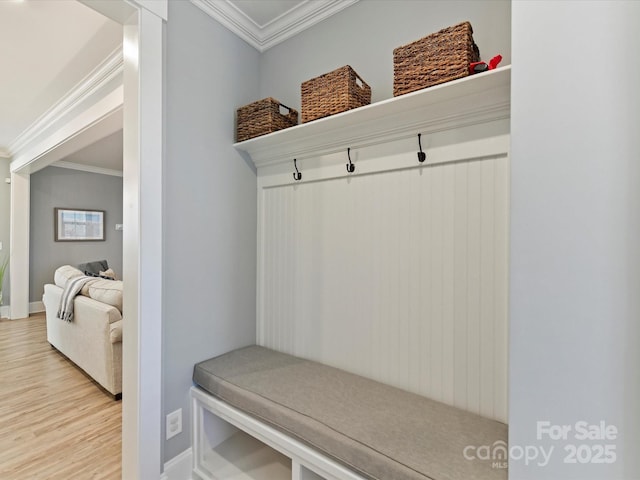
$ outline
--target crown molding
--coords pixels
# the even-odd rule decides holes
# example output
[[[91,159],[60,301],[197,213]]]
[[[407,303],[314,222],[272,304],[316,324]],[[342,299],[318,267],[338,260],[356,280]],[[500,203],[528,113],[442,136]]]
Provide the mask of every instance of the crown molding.
[[[192,3],[259,51],[262,52],[294,36],[304,30],[350,6],[359,0],[307,0],[297,5],[278,17],[264,25],[259,25],[228,0],[191,0]]]
[[[109,169],[87,165],[79,164],[71,162],[62,161],[58,161],[50,165],[50,166],[62,168],[82,171],[86,172],[99,174],[119,177],[123,177],[123,172],[118,170]]]
[[[9,159],[11,158],[11,155],[9,151],[3,148],[0,148],[0,158],[4,158]]]
[[[12,141],[8,148],[8,153],[11,157],[15,157],[17,153],[24,150],[27,146],[36,141],[41,134],[72,112],[74,108],[92,96],[116,77],[122,74],[124,65],[122,47],[115,50],[99,65],[49,109]]]

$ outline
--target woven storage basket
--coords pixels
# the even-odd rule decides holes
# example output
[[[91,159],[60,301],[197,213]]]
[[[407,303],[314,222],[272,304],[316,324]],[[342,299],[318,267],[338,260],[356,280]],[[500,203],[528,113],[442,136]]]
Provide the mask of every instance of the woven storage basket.
[[[301,86],[302,123],[339,113],[371,103],[371,89],[351,67],[347,65],[333,71],[307,81],[303,82]]]
[[[394,97],[434,85],[463,77],[469,75],[469,64],[480,59],[479,50],[473,39],[473,30],[470,22],[465,22],[446,28],[407,45],[394,49]]]
[[[277,100],[270,97],[255,102],[237,109],[237,118],[236,141],[239,142],[262,135],[270,133],[293,126],[297,125],[298,121],[298,112],[282,104]],[[281,113],[281,107],[287,110],[287,114]]]

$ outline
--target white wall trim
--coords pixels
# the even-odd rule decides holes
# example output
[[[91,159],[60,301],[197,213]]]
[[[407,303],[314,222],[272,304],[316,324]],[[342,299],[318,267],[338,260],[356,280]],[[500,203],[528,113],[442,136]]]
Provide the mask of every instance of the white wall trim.
[[[11,290],[11,298],[10,319],[27,318],[29,311],[29,264],[30,204],[30,175],[26,173],[20,173],[12,171],[11,176],[10,234],[10,260],[9,279]]]
[[[15,155],[10,165],[11,171],[34,173],[38,170],[79,150],[110,134],[114,133],[122,128],[122,114],[124,94],[123,86],[119,85],[112,92],[96,92],[95,101],[89,106],[80,110],[78,114],[73,119],[60,122],[60,128],[52,132],[43,139],[27,146]]]
[[[62,168],[82,171],[86,172],[119,177],[123,177],[123,172],[120,170],[109,169],[88,165],[79,164],[71,162],[61,161],[57,161],[50,166]]]
[[[168,21],[168,0],[129,0],[150,12],[157,16],[163,20]]]
[[[262,52],[280,43],[357,2],[359,0],[318,0],[302,2],[278,17],[264,25],[259,25],[229,1],[209,0],[191,0],[192,3],[259,51]]]
[[[14,156],[36,140],[39,135],[53,126],[72,111],[75,107],[92,96],[123,71],[123,61],[122,48],[118,47],[99,65],[49,109],[16,138],[9,146],[9,155]]]
[[[45,307],[42,301],[38,301],[34,302],[29,302],[29,314],[40,313],[45,311]],[[10,305],[0,306],[0,318],[9,318],[10,312]]]
[[[184,451],[164,464],[164,473],[161,475],[160,480],[192,480],[192,459],[193,457],[192,448],[189,448]]]
[[[123,270],[125,302],[123,316],[137,321],[125,323],[123,333],[123,422],[122,477],[129,479],[154,479],[160,477],[162,465],[162,306],[163,255],[162,250],[163,200],[162,196],[163,176],[163,107],[163,61],[163,22],[160,17],[142,7],[124,28],[124,66],[125,103],[129,108],[125,108],[123,136],[124,166],[123,186],[124,200],[123,223],[128,226],[123,233]]]
[[[11,157],[11,155],[9,151],[3,148],[0,148],[0,158],[5,158],[10,159]]]

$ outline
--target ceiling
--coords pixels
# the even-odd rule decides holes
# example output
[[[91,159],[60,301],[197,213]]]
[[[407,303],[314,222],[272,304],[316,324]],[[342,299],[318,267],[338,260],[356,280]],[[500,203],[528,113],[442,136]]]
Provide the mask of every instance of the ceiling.
[[[122,27],[75,0],[0,0],[0,60],[2,67],[0,78],[0,156],[8,158],[24,132],[84,78],[112,52],[122,45]]]
[[[76,0],[0,0],[0,60],[3,72],[0,76],[0,158],[10,158],[28,137],[29,128],[46,114],[106,58],[122,45],[122,26],[98,13]],[[259,50],[263,51],[356,2],[358,0],[191,0],[191,2]],[[117,171],[122,171],[122,133],[118,132],[64,159],[63,163],[70,167],[84,165],[90,168]],[[112,156],[117,151],[121,152],[117,159]]]
[[[71,168],[76,168],[81,165],[83,170],[92,171],[99,173],[116,175],[122,172],[123,164],[123,131],[120,130],[68,156],[62,161],[57,162],[53,165]]]

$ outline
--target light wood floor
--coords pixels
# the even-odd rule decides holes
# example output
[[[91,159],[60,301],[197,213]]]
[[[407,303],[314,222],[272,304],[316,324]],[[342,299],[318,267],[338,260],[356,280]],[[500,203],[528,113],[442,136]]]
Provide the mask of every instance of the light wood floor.
[[[0,320],[0,479],[5,480],[55,480],[121,479],[121,404],[99,388],[75,366],[51,347],[46,340],[46,330],[44,313],[26,319],[16,320]]]

